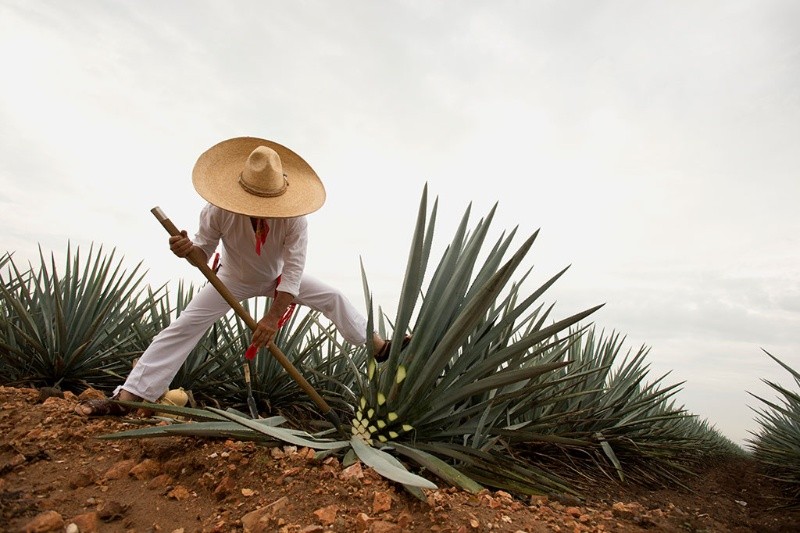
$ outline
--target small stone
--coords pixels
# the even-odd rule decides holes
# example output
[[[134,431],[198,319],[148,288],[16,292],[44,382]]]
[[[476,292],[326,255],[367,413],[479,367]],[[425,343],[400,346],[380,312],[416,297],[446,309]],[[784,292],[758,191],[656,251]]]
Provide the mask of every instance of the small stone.
[[[285,457],[285,453],[278,447],[274,447],[270,449],[270,455],[275,459],[280,459],[284,457]]]
[[[178,485],[167,494],[167,497],[176,500],[181,501],[189,499],[192,495],[188,489],[182,485]]]
[[[113,500],[109,500],[101,505],[97,512],[99,518],[104,521],[108,522],[120,519],[124,516],[128,508],[128,506]]]
[[[340,474],[339,473],[339,478],[343,480],[356,479],[363,479],[364,475],[361,463],[357,462],[342,470]]]
[[[236,487],[234,480],[230,476],[226,475],[214,489],[213,494],[217,499],[221,500],[232,494]]]
[[[79,528],[80,533],[97,533],[99,530],[100,519],[97,512],[87,512],[73,517],[70,521]]]
[[[147,488],[152,490],[165,488],[173,484],[173,479],[170,475],[166,474],[162,474],[157,476],[150,480],[147,484]]]
[[[372,510],[373,514],[377,514],[381,512],[385,512],[390,510],[392,506],[392,499],[390,493],[382,491],[376,491],[373,497],[373,501]]]
[[[157,461],[152,459],[145,459],[136,465],[129,471],[129,475],[140,481],[152,479],[161,474],[162,470],[161,464]]]
[[[79,472],[74,475],[69,481],[68,486],[72,489],[80,488],[89,486],[96,482],[97,476],[96,472],[91,469],[87,469],[89,470]]]
[[[399,516],[397,520],[397,524],[401,527],[402,530],[408,530],[410,526],[413,522],[413,517],[410,513],[406,512],[402,512]]]
[[[106,398],[105,394],[101,391],[90,387],[86,389],[78,395],[78,400],[83,401],[95,399],[101,399],[101,400]]]
[[[52,397],[63,399],[64,395],[63,391],[59,388],[53,387],[43,387],[39,389],[39,394],[38,399],[39,403],[43,403],[48,399]]]
[[[357,533],[363,533],[367,531],[369,527],[371,521],[370,517],[366,514],[362,512],[357,514],[356,519],[355,529]]]
[[[547,503],[549,499],[547,496],[541,495],[531,495],[530,500],[530,505],[537,505],[535,506],[543,505],[547,504]]]
[[[102,477],[107,480],[121,479],[128,475],[132,468],[136,465],[136,461],[132,459],[118,461],[108,469]]]
[[[321,533],[325,531],[324,527],[320,525],[309,525],[300,530],[299,533]]]
[[[272,531],[273,529],[269,528],[269,522],[276,516],[278,512],[287,507],[289,503],[289,498],[285,496],[268,505],[248,513],[240,519],[245,530],[248,530],[254,533]]]
[[[644,512],[644,508],[639,503],[632,503],[626,504],[622,502],[615,502],[612,506],[612,513],[615,518],[632,519],[640,515]]]
[[[60,530],[64,528],[64,521],[62,516],[56,511],[47,511],[37,515],[22,528],[25,533],[42,533]]]
[[[331,505],[324,507],[317,510],[312,513],[319,519],[322,524],[327,525],[333,524],[336,518],[336,515],[338,511],[338,507],[335,505]]]
[[[402,530],[398,524],[386,521],[378,520],[373,523],[371,529],[371,533],[402,533]]]

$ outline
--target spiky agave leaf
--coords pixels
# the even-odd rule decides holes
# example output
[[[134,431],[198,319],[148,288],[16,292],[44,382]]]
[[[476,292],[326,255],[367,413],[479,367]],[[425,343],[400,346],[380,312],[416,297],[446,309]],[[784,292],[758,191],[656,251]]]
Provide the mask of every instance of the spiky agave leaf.
[[[177,416],[192,421],[223,421],[227,420],[225,417],[208,410],[189,407],[149,402],[144,401],[140,402],[136,401],[132,401],[112,400],[113,402],[132,409],[140,409]],[[286,420],[280,419],[281,423]]]
[[[436,456],[416,448],[395,442],[396,443],[392,443],[392,448],[396,449],[399,453],[407,457],[452,485],[456,486],[473,494],[479,493],[484,487]]]
[[[230,409],[226,410],[214,408],[197,409],[142,402],[120,402],[123,405],[178,415],[193,419],[185,421],[176,421],[167,426],[104,435],[105,439],[128,438],[148,438],[179,434],[185,436],[221,437],[235,433],[240,440],[270,441],[279,441],[320,450],[338,450],[349,447],[349,441],[330,439],[321,434],[313,435],[305,431],[280,427],[286,421],[285,417],[272,417],[264,419],[254,419]]]
[[[356,436],[351,439],[350,444],[355,453],[361,461],[372,468],[381,475],[396,482],[415,487],[433,489],[437,489],[436,485],[424,478],[408,471],[386,453],[366,443],[359,437]]]
[[[334,450],[344,448],[348,446],[348,441],[337,441],[329,439],[320,439],[304,431],[295,430],[271,426],[260,423],[256,420],[241,416],[229,411],[225,411],[213,408],[207,408],[212,412],[220,415],[254,431],[264,434],[275,439],[299,446],[304,446],[315,449],[322,450]]]
[[[226,438],[263,443],[278,443],[275,439],[246,427],[241,424],[209,411],[158,404],[131,402],[118,402],[129,407],[140,407],[150,409],[158,413],[167,413],[181,417],[183,421],[171,420],[169,424],[162,424],[114,433],[98,437],[106,440],[114,440],[179,436]],[[286,422],[285,418],[278,416],[255,420],[259,424],[274,427],[279,426]],[[154,420],[164,420],[155,417]]]

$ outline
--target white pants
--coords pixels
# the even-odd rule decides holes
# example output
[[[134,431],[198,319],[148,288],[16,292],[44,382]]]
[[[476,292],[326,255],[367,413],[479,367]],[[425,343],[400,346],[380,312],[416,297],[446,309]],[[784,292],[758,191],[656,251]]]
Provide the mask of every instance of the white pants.
[[[141,357],[123,385],[116,388],[115,395],[122,389],[153,403],[166,392],[173,378],[205,332],[221,317],[230,311],[230,306],[211,284],[205,284],[176,319],[156,336]],[[339,290],[313,277],[304,273],[295,302],[299,305],[304,305],[315,311],[319,311],[331,321],[346,340],[354,345],[363,345],[366,341],[367,320]],[[222,281],[239,301],[255,297],[275,294],[275,283],[261,284],[249,284],[221,277]]]

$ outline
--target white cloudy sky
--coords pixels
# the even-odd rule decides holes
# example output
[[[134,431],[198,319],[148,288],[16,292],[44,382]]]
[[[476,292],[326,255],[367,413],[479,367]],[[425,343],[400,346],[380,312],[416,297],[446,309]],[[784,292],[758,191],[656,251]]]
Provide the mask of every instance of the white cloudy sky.
[[[755,428],[748,391],[770,396],[760,377],[794,385],[760,349],[764,348],[800,370],[800,149],[800,32],[800,4],[793,1],[386,1],[42,1],[0,0],[0,216],[4,250],[14,251],[18,263],[36,258],[37,245],[63,255],[68,241],[86,248],[92,242],[116,249],[130,265],[143,261],[153,285],[181,279],[202,281],[199,274],[167,252],[164,232],[148,211],[158,204],[180,226],[193,231],[202,202],[191,187],[190,172],[197,155],[220,140],[241,135],[262,136],[283,143],[303,155],[327,184],[328,203],[311,217],[312,239],[308,270],[340,286],[357,304],[362,302],[358,258],[363,258],[377,301],[391,310],[398,296],[419,196],[425,184],[440,201],[440,245],[448,236],[469,202],[480,217],[497,201],[496,232],[518,226],[524,235],[542,229],[530,257],[537,282],[570,264],[571,268],[548,296],[560,318],[601,302],[607,305],[593,317],[598,327],[626,333],[628,347],[649,346],[654,378],[671,370],[670,382],[687,381],[677,400],[739,443]]]

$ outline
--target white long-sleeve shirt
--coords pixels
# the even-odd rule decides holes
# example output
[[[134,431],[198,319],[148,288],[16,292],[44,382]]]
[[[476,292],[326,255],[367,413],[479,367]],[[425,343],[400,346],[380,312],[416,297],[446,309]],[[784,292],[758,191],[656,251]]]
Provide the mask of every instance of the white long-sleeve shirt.
[[[219,273],[221,277],[229,278],[246,283],[273,283],[280,275],[280,283],[276,289],[297,297],[306,259],[308,238],[306,217],[282,218],[266,219],[269,230],[259,256],[256,252],[255,241],[255,233],[249,216],[230,212],[208,203],[201,211],[198,230],[193,241],[210,258],[221,240],[223,246],[220,256],[222,267]]]

